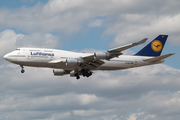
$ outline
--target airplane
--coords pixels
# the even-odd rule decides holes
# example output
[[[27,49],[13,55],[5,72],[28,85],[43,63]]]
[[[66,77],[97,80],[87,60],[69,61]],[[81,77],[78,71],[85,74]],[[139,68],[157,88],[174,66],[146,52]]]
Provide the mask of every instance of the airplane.
[[[55,76],[61,76],[69,74],[71,78],[72,77],[76,77],[76,79],[80,79],[80,76],[87,77],[91,76],[93,73],[93,71],[102,70],[119,70],[132,68],[163,63],[165,58],[169,57],[175,54],[176,53],[170,53],[165,55],[161,55],[164,46],[167,39],[168,35],[159,35],[142,49],[140,51],[133,55],[123,55],[122,51],[126,50],[130,48],[141,44],[146,42],[148,38],[145,38],[137,42],[111,49],[108,50],[103,52],[87,53],[80,53],[62,50],[55,49],[33,48],[25,48],[27,47],[18,48],[14,51],[9,53],[4,56],[4,59],[12,63],[20,65],[21,69],[21,73],[25,73],[24,66],[37,67],[42,67],[53,68],[54,77]]]

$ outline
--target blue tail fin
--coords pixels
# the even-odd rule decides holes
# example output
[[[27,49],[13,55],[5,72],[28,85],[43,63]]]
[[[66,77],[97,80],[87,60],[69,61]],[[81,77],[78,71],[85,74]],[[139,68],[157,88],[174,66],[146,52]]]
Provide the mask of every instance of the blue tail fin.
[[[155,56],[160,56],[164,46],[167,39],[168,35],[160,35],[156,38],[146,46],[137,53],[134,55],[141,56],[152,56],[157,57]]]

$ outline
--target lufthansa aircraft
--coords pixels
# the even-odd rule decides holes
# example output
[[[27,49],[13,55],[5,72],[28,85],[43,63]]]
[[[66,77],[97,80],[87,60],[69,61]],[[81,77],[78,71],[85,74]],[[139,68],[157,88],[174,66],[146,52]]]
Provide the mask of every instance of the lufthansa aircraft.
[[[165,44],[168,35],[160,35],[156,38],[146,46],[134,55],[131,56],[127,55],[122,55],[122,51],[143,43],[146,42],[147,38],[144,39],[138,42],[134,42],[134,43],[119,47],[102,52],[90,53],[79,53],[61,50],[52,49],[34,48],[19,48],[14,51],[7,54],[4,57],[7,61],[20,65],[22,69],[21,72],[25,73],[24,66],[37,67],[44,67],[53,68],[53,72],[55,76],[62,76],[68,74],[72,77],[76,77],[78,80],[80,77],[80,75],[87,77],[91,76],[93,72],[91,71],[100,70],[119,70],[137,67],[156,64],[163,63],[165,58],[169,57],[170,56],[175,54],[173,53],[168,54],[164,55],[161,55],[161,53]]]

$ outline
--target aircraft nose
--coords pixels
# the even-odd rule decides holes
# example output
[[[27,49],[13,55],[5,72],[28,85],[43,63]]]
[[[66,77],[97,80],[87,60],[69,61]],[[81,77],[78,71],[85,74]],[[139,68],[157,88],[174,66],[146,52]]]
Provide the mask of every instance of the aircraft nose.
[[[8,60],[8,54],[6,54],[5,56],[4,54],[4,59],[7,60]]]

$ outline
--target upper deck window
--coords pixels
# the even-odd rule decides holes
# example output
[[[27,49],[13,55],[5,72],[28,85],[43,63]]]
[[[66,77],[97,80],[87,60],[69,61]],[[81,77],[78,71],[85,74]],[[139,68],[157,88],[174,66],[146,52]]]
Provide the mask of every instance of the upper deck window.
[[[20,51],[20,49],[16,49],[16,51]]]

